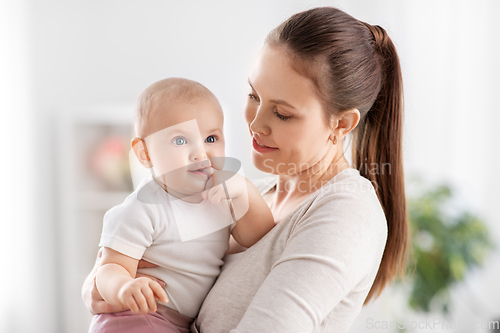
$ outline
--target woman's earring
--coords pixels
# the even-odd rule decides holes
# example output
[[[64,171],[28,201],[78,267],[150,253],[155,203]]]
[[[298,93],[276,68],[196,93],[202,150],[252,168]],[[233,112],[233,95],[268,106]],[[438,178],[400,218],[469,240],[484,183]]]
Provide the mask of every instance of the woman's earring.
[[[333,140],[332,141],[333,145],[336,145],[337,143],[337,136],[334,136]]]

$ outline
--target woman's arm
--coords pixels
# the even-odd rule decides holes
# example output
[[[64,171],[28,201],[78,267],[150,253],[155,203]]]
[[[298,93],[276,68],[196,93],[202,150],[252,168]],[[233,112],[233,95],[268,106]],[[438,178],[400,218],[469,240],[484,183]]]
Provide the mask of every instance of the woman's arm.
[[[272,267],[271,271],[259,288],[238,325],[230,333],[270,332],[277,333],[300,332],[311,332],[318,327],[333,309],[356,287],[367,293],[372,282],[370,278],[377,269],[384,249],[386,233],[383,211],[374,213],[369,207],[357,205],[357,209],[348,206],[351,202],[333,198],[329,198],[320,202],[315,202],[314,206],[293,229],[280,258]],[[357,306],[361,307],[362,299]]]

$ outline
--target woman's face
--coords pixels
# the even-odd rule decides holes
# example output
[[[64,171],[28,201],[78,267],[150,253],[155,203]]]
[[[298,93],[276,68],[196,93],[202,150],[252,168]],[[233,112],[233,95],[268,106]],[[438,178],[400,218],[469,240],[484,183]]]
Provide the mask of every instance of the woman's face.
[[[329,139],[332,132],[325,120],[324,110],[311,80],[297,73],[290,65],[286,52],[281,49],[265,45],[249,78],[250,90],[245,112],[245,116],[253,139],[252,159],[255,166],[260,170],[268,173],[293,175],[312,168],[334,147]]]

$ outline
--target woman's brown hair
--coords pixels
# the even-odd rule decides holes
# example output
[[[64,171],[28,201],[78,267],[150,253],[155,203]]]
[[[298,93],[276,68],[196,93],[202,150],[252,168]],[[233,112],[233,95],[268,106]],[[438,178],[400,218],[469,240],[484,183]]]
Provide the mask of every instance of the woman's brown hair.
[[[394,45],[383,28],[362,22],[338,9],[329,7],[321,7],[295,14],[271,32],[266,41],[268,45],[283,48],[291,58],[293,68],[312,80],[327,112],[327,116],[351,109],[358,109],[361,117],[357,128],[353,131],[352,150],[352,165],[359,170],[360,174],[372,182],[385,213],[388,227],[388,236],[382,260],[373,285],[366,299],[365,304],[373,297],[377,297],[388,283],[396,277],[404,275],[409,236],[406,206],[402,157],[402,144],[403,96],[401,71],[398,56]]]

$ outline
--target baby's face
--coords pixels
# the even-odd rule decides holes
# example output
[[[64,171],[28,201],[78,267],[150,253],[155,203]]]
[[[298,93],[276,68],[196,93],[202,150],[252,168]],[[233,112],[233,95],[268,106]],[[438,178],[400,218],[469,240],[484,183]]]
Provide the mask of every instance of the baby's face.
[[[152,120],[157,131],[144,139],[146,144],[153,167],[155,178],[166,186],[169,193],[179,198],[190,196],[201,193],[205,188],[207,181],[213,173],[213,168],[221,169],[224,155],[223,116],[219,104],[209,99],[204,99],[193,103],[180,102],[169,103],[168,111],[159,111]]]

